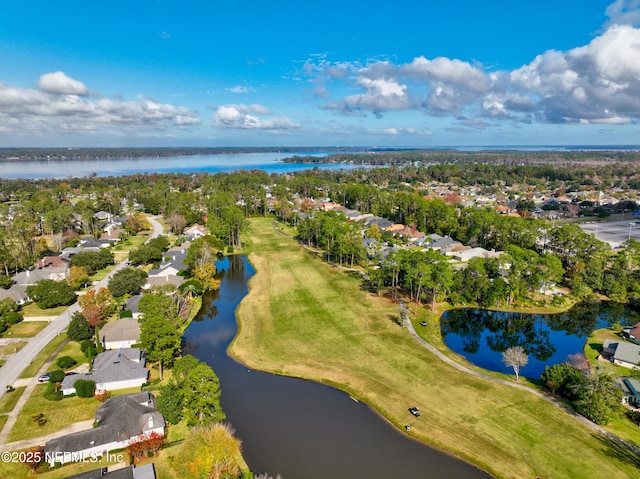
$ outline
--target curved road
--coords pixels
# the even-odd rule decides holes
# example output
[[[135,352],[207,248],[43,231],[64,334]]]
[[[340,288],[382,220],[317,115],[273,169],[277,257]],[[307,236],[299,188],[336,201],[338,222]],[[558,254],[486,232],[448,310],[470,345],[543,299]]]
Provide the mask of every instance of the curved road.
[[[76,302],[56,318],[51,321],[49,325],[34,337],[19,351],[10,358],[0,369],[0,400],[6,392],[6,385],[13,385],[23,371],[48,344],[58,335],[63,332],[68,325],[73,314],[81,309]],[[123,260],[106,276],[95,285],[92,289],[98,289],[106,286],[113,275],[125,267],[126,260]],[[152,226],[153,231],[149,239],[156,237],[162,234],[164,230],[162,225],[152,217],[146,216]]]

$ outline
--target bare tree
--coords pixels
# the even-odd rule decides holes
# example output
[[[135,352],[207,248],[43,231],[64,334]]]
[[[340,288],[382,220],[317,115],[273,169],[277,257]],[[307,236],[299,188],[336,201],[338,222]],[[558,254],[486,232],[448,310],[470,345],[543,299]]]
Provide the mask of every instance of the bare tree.
[[[512,367],[514,371],[516,377],[516,381],[518,381],[520,368],[525,366],[528,362],[528,356],[523,347],[521,346],[516,346],[506,349],[502,354],[502,360],[504,364],[508,367]]]

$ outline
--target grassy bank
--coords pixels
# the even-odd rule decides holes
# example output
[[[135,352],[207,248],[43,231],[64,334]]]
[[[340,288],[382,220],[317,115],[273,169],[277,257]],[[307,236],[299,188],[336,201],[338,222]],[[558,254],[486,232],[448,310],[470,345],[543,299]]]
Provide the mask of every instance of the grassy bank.
[[[566,478],[583,477],[631,477],[637,473],[638,458],[619,449],[556,407],[526,392],[469,376],[445,364],[419,345],[397,322],[399,314],[397,305],[362,290],[360,281],[330,267],[295,243],[292,239],[275,231],[271,219],[255,219],[251,224],[252,262],[258,271],[250,283],[250,292],[238,309],[240,332],[230,348],[232,354],[253,368],[306,378],[336,385],[371,405],[396,426],[412,423],[411,434],[426,442],[452,452],[477,464],[497,477],[511,478],[542,477]],[[413,419],[406,409],[417,404],[423,413],[420,419]]]

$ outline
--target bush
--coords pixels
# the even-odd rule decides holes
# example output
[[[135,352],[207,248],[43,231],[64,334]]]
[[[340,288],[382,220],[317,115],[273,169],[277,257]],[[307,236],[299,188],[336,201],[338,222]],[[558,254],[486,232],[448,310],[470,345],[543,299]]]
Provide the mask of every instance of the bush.
[[[96,385],[94,381],[82,379],[78,379],[80,380],[75,381],[74,386],[77,396],[83,398],[89,398],[93,397],[96,389]]]
[[[23,317],[20,313],[16,312],[7,312],[3,314],[1,318],[3,322],[9,326],[16,324],[22,321]]]
[[[90,358],[94,358],[96,357],[98,353],[96,348],[94,347],[96,346],[89,346],[84,352],[85,357]]]
[[[53,383],[49,383],[45,392],[43,396],[46,399],[52,401],[59,401],[63,399],[63,395],[62,391],[57,390],[57,389]]]
[[[68,369],[76,365],[77,361],[71,357],[69,356],[64,356],[62,357],[61,357],[56,360],[56,364],[59,368],[64,369]]]
[[[126,309],[121,311],[120,310],[119,317],[122,318],[132,318],[133,316],[133,314],[131,310]]]
[[[83,353],[85,353],[87,349],[93,347],[95,348],[95,345],[93,341],[89,339],[85,339],[87,340],[83,340],[80,344],[80,348]]]

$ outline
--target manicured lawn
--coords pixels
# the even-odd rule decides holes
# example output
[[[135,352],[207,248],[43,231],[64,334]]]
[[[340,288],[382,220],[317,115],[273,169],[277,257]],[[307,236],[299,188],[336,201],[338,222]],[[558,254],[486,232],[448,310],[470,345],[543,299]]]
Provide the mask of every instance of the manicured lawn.
[[[34,303],[30,304],[22,307],[22,311],[25,317],[30,317],[53,316],[58,316],[68,309],[68,306],[61,306],[54,308],[46,309],[42,309]]]
[[[28,338],[33,337],[46,327],[49,323],[45,321],[24,321],[14,325],[7,331],[2,335],[5,337],[24,338]]]
[[[250,281],[250,292],[238,309],[240,332],[230,349],[232,354],[253,368],[334,384],[369,404],[399,428],[411,421],[411,435],[468,459],[498,477],[511,478],[540,477],[566,478],[587,477],[627,478],[638,474],[638,459],[613,445],[558,408],[527,392],[467,375],[444,363],[418,344],[395,320],[398,315],[398,306],[390,301],[362,291],[361,282],[322,262],[287,237],[274,231],[271,218],[251,220],[252,261],[258,273]],[[430,339],[437,339],[439,329],[431,320],[424,335]],[[419,419],[410,418],[406,408],[417,404],[424,412]]]
[[[27,342],[21,341],[17,342],[16,342],[8,344],[4,346],[0,347],[0,355],[4,355],[11,354],[20,350],[27,344]]]
[[[93,419],[94,413],[100,404],[95,398],[80,398],[76,397],[66,398],[60,401],[49,401],[43,397],[47,384],[38,385],[26,403],[16,422],[8,438],[8,443],[29,438],[37,437],[49,434],[64,428],[76,422]],[[32,415],[42,413],[47,421],[43,427],[33,422]]]
[[[4,414],[12,411],[15,405],[21,396],[24,391],[26,387],[22,386],[17,388],[11,392],[7,392],[0,401],[0,414]]]
[[[72,370],[78,367],[79,365],[84,364],[89,362],[88,358],[81,351],[79,343],[74,341],[70,341],[57,353],[56,360],[61,357],[68,356],[72,357],[77,363],[73,368],[69,368]],[[55,364],[55,359],[52,368],[55,369],[59,368]]]
[[[20,378],[26,378],[33,377],[48,358],[65,340],[68,340],[66,334],[60,334],[53,339],[36,357],[29,366],[27,366],[20,376]]]

